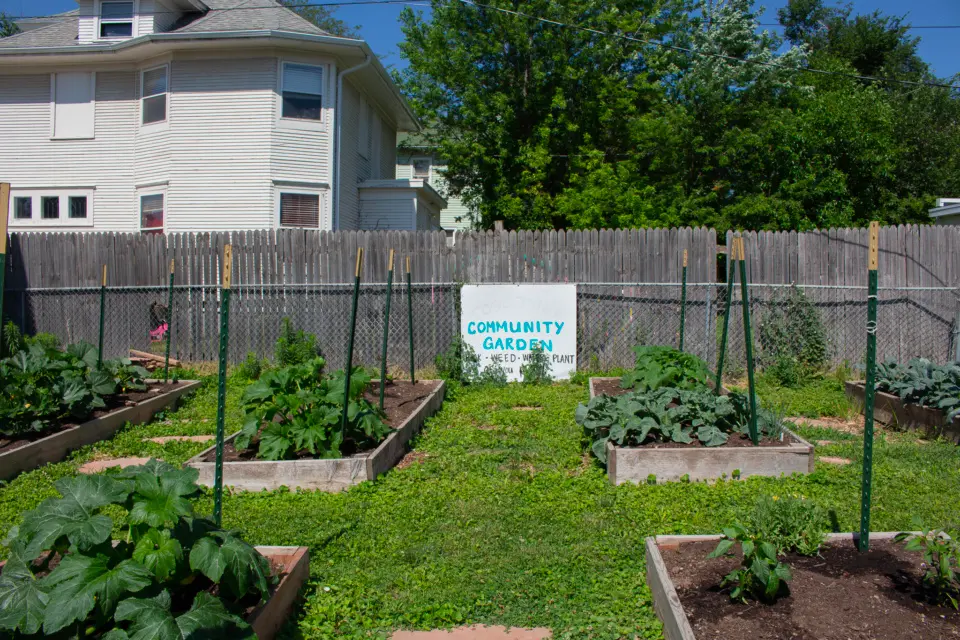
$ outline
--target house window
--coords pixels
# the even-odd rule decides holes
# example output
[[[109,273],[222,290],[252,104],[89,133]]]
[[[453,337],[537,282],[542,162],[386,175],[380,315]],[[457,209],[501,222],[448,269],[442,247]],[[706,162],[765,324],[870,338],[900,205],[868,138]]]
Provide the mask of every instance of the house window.
[[[429,180],[431,171],[431,162],[429,158],[415,158],[412,160],[413,176],[414,179],[418,179]]]
[[[94,139],[95,125],[95,73],[88,72],[53,73],[52,81],[53,122],[52,137],[58,139]]]
[[[140,197],[141,220],[141,231],[144,233],[162,233],[164,229],[164,194],[156,194],[144,195]]]
[[[68,196],[69,208],[69,218],[74,219],[87,219],[87,208],[88,198],[85,196]]]
[[[28,220],[32,219],[32,197],[16,197],[14,200],[14,220]]]
[[[299,64],[284,63],[282,69],[282,117],[292,119],[322,121],[323,68]]]
[[[130,1],[123,2],[102,0],[100,4],[100,38],[105,39],[133,37],[134,2]]]
[[[164,65],[153,69],[142,71],[142,123],[146,125],[167,121],[168,70],[168,66]]]
[[[281,227],[315,228],[319,228],[320,216],[320,194],[296,193],[280,193],[280,210],[279,221]]]
[[[13,228],[60,227],[88,227],[93,225],[94,188],[28,188],[15,190],[12,194],[8,222]]]
[[[56,220],[60,218],[60,196],[42,196],[42,218],[45,220]]]

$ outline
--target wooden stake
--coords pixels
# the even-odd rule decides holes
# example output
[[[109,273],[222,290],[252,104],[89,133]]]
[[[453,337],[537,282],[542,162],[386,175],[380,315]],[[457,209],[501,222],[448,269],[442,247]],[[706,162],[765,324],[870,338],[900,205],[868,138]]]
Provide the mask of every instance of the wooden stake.
[[[228,243],[224,248],[224,259],[223,264],[222,285],[224,289],[231,289],[232,273],[232,246]]]
[[[869,226],[869,245],[868,268],[870,270],[878,270],[879,237],[879,223],[876,221],[872,221]]]
[[[684,248],[683,255],[683,267],[687,267],[688,265],[688,250]]]
[[[102,268],[102,280],[101,284],[104,288],[107,284],[107,265],[103,263]]]
[[[9,214],[10,190],[10,183],[0,183],[0,254],[6,254],[7,238],[7,230]]]

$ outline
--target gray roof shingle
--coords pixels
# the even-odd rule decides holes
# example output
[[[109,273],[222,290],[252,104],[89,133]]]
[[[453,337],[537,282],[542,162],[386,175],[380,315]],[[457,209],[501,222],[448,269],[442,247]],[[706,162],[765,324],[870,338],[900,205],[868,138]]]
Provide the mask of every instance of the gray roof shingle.
[[[205,33],[272,30],[321,35],[332,35],[273,0],[204,0],[209,9],[206,13],[187,14],[167,33]],[[78,10],[63,14],[64,20],[52,25],[0,39],[0,48],[65,47],[78,44]]]

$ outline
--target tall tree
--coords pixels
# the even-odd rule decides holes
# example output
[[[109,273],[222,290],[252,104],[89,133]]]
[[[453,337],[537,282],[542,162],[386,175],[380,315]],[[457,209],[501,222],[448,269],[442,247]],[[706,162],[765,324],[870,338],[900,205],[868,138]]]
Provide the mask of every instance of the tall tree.
[[[294,11],[320,28],[334,35],[347,38],[360,39],[359,26],[351,26],[336,17],[333,10],[325,6],[317,6],[316,0],[279,0],[280,4]]]
[[[0,12],[0,38],[2,38],[14,35],[20,32],[19,26],[15,23],[13,19],[3,12]]]

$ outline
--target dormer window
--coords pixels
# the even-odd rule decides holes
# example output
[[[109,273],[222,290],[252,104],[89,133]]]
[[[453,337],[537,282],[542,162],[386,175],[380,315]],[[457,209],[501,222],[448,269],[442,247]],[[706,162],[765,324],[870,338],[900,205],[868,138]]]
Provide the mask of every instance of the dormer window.
[[[133,36],[134,8],[134,1],[115,1],[101,0],[100,7],[100,39],[128,38]]]

